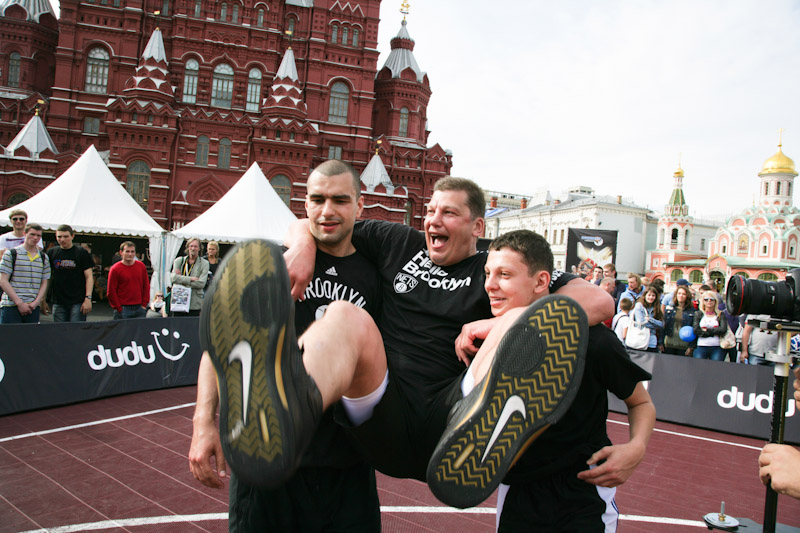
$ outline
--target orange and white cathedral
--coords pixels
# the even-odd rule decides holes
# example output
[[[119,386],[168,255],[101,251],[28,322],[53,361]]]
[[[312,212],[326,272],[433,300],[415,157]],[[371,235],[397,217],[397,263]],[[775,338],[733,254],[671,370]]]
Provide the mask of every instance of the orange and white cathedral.
[[[700,247],[695,234],[710,227],[696,227],[696,223],[688,213],[688,207],[682,190],[683,170],[679,167],[674,175],[675,185],[663,215],[659,218],[656,249],[647,253],[647,274],[653,279],[661,278],[672,283],[681,278],[686,278],[695,286],[713,281],[721,291],[725,282],[732,274],[769,281],[784,279],[788,270],[800,267],[800,210],[792,204],[794,180],[798,174],[793,160],[782,152],[782,145],[779,140],[777,152],[765,161],[759,175],[759,196],[756,204],[729,218],[723,225],[718,227],[705,250],[705,239],[699,239]]]

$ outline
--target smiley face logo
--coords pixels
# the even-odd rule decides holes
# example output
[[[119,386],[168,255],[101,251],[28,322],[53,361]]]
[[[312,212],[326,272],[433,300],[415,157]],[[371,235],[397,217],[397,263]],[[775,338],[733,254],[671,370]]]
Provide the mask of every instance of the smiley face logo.
[[[185,342],[181,344],[182,349],[178,354],[174,355],[164,350],[161,345],[159,339],[162,335],[165,339],[170,336],[170,332],[167,328],[163,328],[160,333],[154,331],[150,333],[154,338],[156,346],[162,356],[171,361],[176,361],[183,357],[190,345]],[[180,339],[180,334],[178,331],[174,331],[172,335],[176,341]]]

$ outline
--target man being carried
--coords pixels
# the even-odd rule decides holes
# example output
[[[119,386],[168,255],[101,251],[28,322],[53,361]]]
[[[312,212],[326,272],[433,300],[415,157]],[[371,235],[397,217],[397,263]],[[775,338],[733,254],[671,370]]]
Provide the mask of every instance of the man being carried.
[[[70,225],[60,225],[56,231],[56,239],[59,245],[48,250],[48,255],[52,272],[53,316],[54,322],[77,322],[86,320],[86,316],[92,309],[92,296],[94,285],[92,271],[94,264],[90,254],[83,247],[73,245],[74,232]]]
[[[124,241],[119,248],[122,260],[114,264],[109,271],[107,294],[109,302],[113,310],[113,319],[144,318],[146,314],[146,308],[149,302],[149,282],[145,265],[136,259],[136,251],[135,244],[130,241]]]
[[[42,226],[31,222],[24,227],[25,238],[23,244],[5,251],[0,262],[0,288],[4,293],[0,302],[0,323],[4,324],[19,323],[39,323],[40,307],[46,295],[47,281],[51,276],[50,265],[43,252],[38,246],[42,236]]]
[[[186,256],[175,258],[171,275],[173,287],[172,305],[175,303],[174,285],[180,285],[191,289],[188,311],[170,311],[171,316],[199,316],[204,296],[204,292],[209,270],[209,262],[200,256],[202,246],[199,238],[190,238],[187,243],[185,250]]]
[[[275,485],[291,475],[324,408],[343,398],[342,409],[336,409],[337,422],[350,426],[362,452],[374,467],[391,476],[425,479],[430,457],[444,430],[449,410],[461,397],[460,381],[465,368],[454,353],[454,342],[463,324],[491,316],[488,298],[481,288],[486,254],[477,252],[477,239],[483,232],[484,191],[467,179],[447,177],[437,181],[424,221],[425,235],[406,226],[367,220],[355,227],[355,247],[380,264],[383,296],[380,331],[368,314],[348,302],[333,302],[324,317],[309,328],[300,340],[301,354],[291,326],[292,309],[289,282],[279,251],[263,243],[264,252],[254,253],[243,247],[235,251],[206,300],[200,340],[209,351],[220,383],[221,401],[220,427],[225,455],[232,467],[255,482]],[[570,299],[562,298],[542,311],[540,318],[549,324],[568,323],[574,334],[549,352],[548,357],[572,361],[550,396],[552,412],[557,414],[577,382],[573,378],[586,349],[580,333],[586,329],[586,316]],[[517,439],[506,435],[500,422],[501,441],[513,443],[491,457],[493,474],[478,480],[474,496],[480,500],[491,494],[528,439],[556,417],[530,416]],[[577,298],[588,310],[592,324],[613,314],[611,297],[595,285],[561,274],[551,288]],[[309,265],[307,252],[315,250],[306,231],[295,231],[290,265]],[[225,281],[248,264],[261,264],[260,276],[237,284]],[[231,347],[240,344],[252,347],[247,369],[229,356]],[[538,346],[560,330],[556,325],[541,337],[534,335],[530,342]],[[479,455],[494,444],[486,439],[471,451]],[[539,391],[529,391],[525,408],[538,401]],[[294,296],[300,295],[304,282],[293,287]],[[556,377],[551,373],[544,378],[548,384]],[[515,360],[521,353],[515,350],[509,355]],[[541,371],[540,362],[529,373]],[[253,292],[261,296],[256,303],[252,299]],[[486,332],[494,324],[486,320]]]
[[[323,418],[297,472],[282,486],[273,490],[252,486],[233,474],[230,483],[229,530],[234,531],[308,531],[339,530],[380,531],[380,512],[374,472],[361,458],[342,428],[333,421],[331,409]],[[376,317],[379,306],[379,280],[375,266],[357,252],[351,241],[353,226],[363,207],[358,174],[349,164],[332,159],[322,164],[312,172],[307,182],[306,210],[310,229],[318,247],[313,281],[296,307],[295,327],[300,333],[322,315],[335,298],[347,299]],[[196,479],[213,488],[223,487],[220,477],[225,477],[225,465],[215,421],[218,398],[213,366],[207,352],[201,360],[192,444],[189,455],[191,469]],[[212,454],[216,460],[217,474],[211,464]]]
[[[655,423],[655,408],[641,381],[651,379],[650,375],[631,361],[624,346],[609,329],[598,325],[589,328],[586,364],[581,382],[572,405],[560,421],[549,427],[527,450],[505,478],[498,494],[497,528],[506,531],[529,531],[533,528],[549,531],[615,531],[619,514],[614,501],[615,487],[625,482],[642,459]],[[485,288],[492,304],[492,314],[512,320],[522,313],[532,314],[522,306],[532,304],[535,309],[547,295],[553,263],[550,247],[544,238],[530,231],[520,230],[501,235],[491,242],[487,259]],[[607,391],[611,391],[627,404],[631,439],[626,444],[612,445],[606,433]],[[492,331],[476,355],[495,349],[500,338]],[[476,392],[472,392],[472,376],[468,375],[462,386],[467,406]],[[481,371],[473,364],[470,375]],[[473,355],[468,348],[465,355]]]

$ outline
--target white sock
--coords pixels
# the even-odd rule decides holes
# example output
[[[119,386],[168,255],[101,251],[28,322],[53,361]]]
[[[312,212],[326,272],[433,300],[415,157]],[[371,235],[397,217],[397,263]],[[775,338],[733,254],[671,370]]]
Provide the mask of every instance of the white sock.
[[[387,388],[389,376],[387,371],[383,381],[376,390],[366,396],[355,398],[342,397],[342,404],[351,422],[355,426],[360,425],[371,418],[375,407],[381,400]]]
[[[461,386],[462,395],[465,397],[474,389],[475,385],[475,379],[470,369],[468,369],[462,381]]]

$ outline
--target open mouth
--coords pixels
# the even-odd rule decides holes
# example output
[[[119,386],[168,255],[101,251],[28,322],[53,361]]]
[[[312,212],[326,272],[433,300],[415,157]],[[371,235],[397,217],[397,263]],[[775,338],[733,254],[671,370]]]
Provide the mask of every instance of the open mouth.
[[[449,237],[441,234],[435,233],[429,233],[429,236],[432,247],[436,248],[441,247],[448,241]]]

